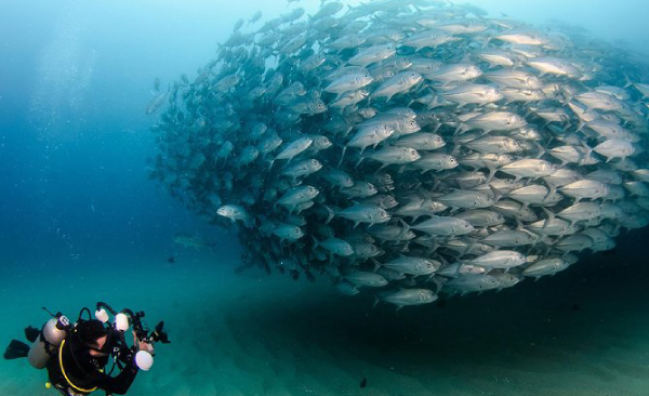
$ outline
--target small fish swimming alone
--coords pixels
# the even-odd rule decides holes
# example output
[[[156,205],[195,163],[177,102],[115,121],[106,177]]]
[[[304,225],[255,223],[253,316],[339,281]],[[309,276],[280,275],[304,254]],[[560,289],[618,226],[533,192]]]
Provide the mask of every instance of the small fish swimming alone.
[[[165,103],[169,97],[169,93],[160,91],[156,93],[149,103],[146,109],[145,114],[150,115],[158,111]],[[159,82],[157,85],[159,86]]]
[[[204,238],[199,235],[194,235],[183,233],[178,233],[174,235],[173,242],[186,248],[190,248],[198,250],[201,249],[207,249],[214,250],[216,243],[211,243],[207,242]]]

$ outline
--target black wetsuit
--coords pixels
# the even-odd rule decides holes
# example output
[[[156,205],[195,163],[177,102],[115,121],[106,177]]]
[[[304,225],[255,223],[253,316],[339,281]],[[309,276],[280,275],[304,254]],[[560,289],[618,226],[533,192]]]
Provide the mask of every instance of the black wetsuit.
[[[86,353],[72,353],[70,344],[64,344],[62,349],[57,349],[56,353],[51,356],[47,366],[50,383],[65,396],[82,395],[87,395],[96,390],[103,390],[108,394],[124,395],[133,383],[138,371],[132,351],[127,349],[119,358],[122,365],[122,370],[117,376],[111,377],[103,371],[109,360],[109,357],[97,358],[93,357]],[[59,350],[63,351],[60,357]]]

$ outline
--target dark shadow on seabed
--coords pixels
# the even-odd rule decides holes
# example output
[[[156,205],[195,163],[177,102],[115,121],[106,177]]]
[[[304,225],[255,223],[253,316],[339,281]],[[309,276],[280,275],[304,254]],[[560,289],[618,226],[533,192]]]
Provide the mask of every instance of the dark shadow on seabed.
[[[382,304],[373,310],[370,297],[349,298],[337,295],[324,278],[313,285],[301,279],[298,283],[277,274],[270,276],[252,271],[239,276],[231,274],[238,261],[236,254],[220,254],[217,259],[208,251],[189,261],[193,251],[183,252],[177,265],[160,267],[160,262],[137,263],[138,280],[148,273],[148,289],[116,289],[112,280],[97,290],[76,289],[84,298],[50,304],[75,308],[97,298],[108,299],[115,305],[136,305],[145,309],[152,320],[166,319],[173,344],[160,347],[155,369],[141,375],[133,389],[133,394],[166,396],[263,395],[293,396],[336,395],[406,396],[410,395],[587,396],[642,396],[649,387],[649,320],[646,315],[649,303],[649,270],[642,255],[649,233],[636,232],[619,239],[620,245],[614,254],[588,256],[564,273],[535,282],[528,280],[510,290],[449,299],[443,308],[436,305],[401,310]],[[42,389],[40,374],[6,362],[1,369],[27,381],[26,396]],[[24,306],[39,307],[36,297],[18,293]],[[36,307],[29,315],[42,318]],[[364,377],[368,387],[358,386]]]
[[[281,366],[283,360],[292,359],[297,363],[291,375],[327,382],[327,365],[336,364],[330,375],[348,374],[349,379],[331,379],[330,386],[338,392],[356,388],[364,376],[379,394],[396,394],[398,389],[415,391],[430,390],[431,394],[457,394],[508,394],[505,389],[523,394],[548,394],[566,389],[567,394],[581,389],[575,384],[567,384],[569,374],[591,394],[600,394],[634,383],[649,387],[649,340],[646,336],[649,326],[646,315],[649,304],[649,272],[641,253],[649,233],[637,232],[620,239],[620,245],[613,254],[586,255],[581,262],[562,274],[535,282],[528,280],[512,289],[463,298],[453,297],[443,305],[406,309],[396,313],[393,307],[385,305],[372,309],[369,299],[337,297],[319,287],[309,285],[276,295],[265,295],[266,290],[244,295],[212,311],[208,306],[197,320],[196,335],[235,359],[241,370],[256,372],[255,358],[275,368],[274,376],[286,375]],[[225,356],[220,352],[211,358],[216,365]],[[239,357],[232,349],[242,350],[251,360]],[[408,380],[414,381],[420,388],[408,387]],[[404,385],[401,389],[395,378],[403,379]],[[624,394],[637,394],[632,390],[620,391]]]

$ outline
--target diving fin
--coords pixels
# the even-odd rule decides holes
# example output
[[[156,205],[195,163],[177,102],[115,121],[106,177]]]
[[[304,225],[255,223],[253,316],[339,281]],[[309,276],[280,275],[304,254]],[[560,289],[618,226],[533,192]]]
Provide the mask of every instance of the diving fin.
[[[30,327],[25,328],[25,333],[26,339],[32,343],[36,341],[38,338],[40,334],[40,330],[37,329],[33,327],[29,326]]]
[[[17,340],[12,340],[9,345],[5,351],[4,355],[4,359],[10,360],[12,359],[23,358],[27,357],[30,349],[30,345]]]

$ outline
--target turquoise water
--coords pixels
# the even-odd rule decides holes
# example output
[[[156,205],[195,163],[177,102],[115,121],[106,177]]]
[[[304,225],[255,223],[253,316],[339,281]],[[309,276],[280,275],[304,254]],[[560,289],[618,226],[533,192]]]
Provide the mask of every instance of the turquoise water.
[[[151,321],[166,319],[172,343],[158,347],[154,369],[139,374],[131,393],[143,395],[420,395],[644,395],[649,385],[649,354],[646,283],[649,276],[632,265],[606,260],[586,262],[566,274],[497,293],[449,300],[446,306],[396,312],[386,305],[371,309],[371,301],[339,297],[324,283],[295,282],[285,277],[269,277],[253,271],[237,277],[231,273],[237,256],[221,255],[218,261],[212,253],[184,251],[179,254],[182,262],[169,267],[158,257],[136,256],[129,262],[114,256],[98,266],[129,267],[122,272],[105,275],[100,282],[92,281],[92,270],[53,276],[38,276],[29,271],[2,274],[3,284],[0,294],[5,321],[0,335],[4,340],[19,334],[26,323],[36,324],[46,319],[40,305],[74,314],[83,303],[104,299],[116,306],[131,306],[146,310]],[[52,394],[44,389],[45,373],[28,368],[25,361],[2,362],[0,393],[16,395]],[[365,377],[368,387],[361,389],[359,383]]]
[[[139,375],[130,393],[136,395],[571,395],[646,395],[649,385],[648,269],[645,264],[646,231],[624,236],[614,254],[589,257],[562,274],[505,291],[449,300],[445,305],[398,311],[382,304],[373,310],[370,298],[348,299],[335,293],[323,278],[314,284],[277,275],[269,277],[254,270],[235,275],[241,251],[234,236],[203,224],[147,178],[146,158],[156,151],[148,128],[154,119],[143,115],[155,76],[166,82],[205,63],[214,54],[215,42],[225,39],[235,21],[259,8],[270,16],[286,11],[285,3],[204,1],[180,2],[50,2],[38,1],[20,5],[3,2],[0,20],[0,182],[3,194],[0,203],[0,310],[3,316],[0,343],[21,337],[24,326],[38,326],[48,318],[41,306],[75,317],[80,308],[104,301],[114,306],[145,310],[151,323],[166,321],[172,344],[159,346],[153,370]],[[649,11],[639,2],[575,2],[568,5],[536,1],[527,5],[491,1],[485,6],[533,22],[563,15],[589,27],[595,36],[624,41],[638,50],[647,45],[643,18]],[[52,395],[45,387],[46,373],[31,369],[25,361],[1,361],[0,366],[0,395]],[[196,233],[216,243],[215,251],[184,249],[172,243],[176,232]],[[359,387],[365,377],[368,387]]]

